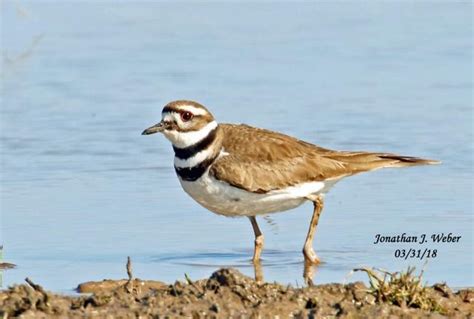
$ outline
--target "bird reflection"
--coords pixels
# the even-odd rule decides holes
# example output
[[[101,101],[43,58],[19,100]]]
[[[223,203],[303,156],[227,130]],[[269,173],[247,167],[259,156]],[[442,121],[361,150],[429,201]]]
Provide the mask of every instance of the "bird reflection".
[[[304,263],[304,267],[303,276],[305,282],[307,286],[312,286],[314,285],[313,280],[317,265],[306,259],[305,259]]]
[[[303,272],[303,277],[304,281],[307,286],[313,286],[314,284],[313,280],[316,272],[317,266],[309,260],[305,259],[304,263]],[[259,260],[253,262],[254,271],[255,277],[255,281],[259,284],[265,283],[264,282],[264,276],[262,262]]]
[[[255,281],[259,284],[263,283],[264,281],[263,269],[260,260],[257,260],[253,262],[255,277]]]

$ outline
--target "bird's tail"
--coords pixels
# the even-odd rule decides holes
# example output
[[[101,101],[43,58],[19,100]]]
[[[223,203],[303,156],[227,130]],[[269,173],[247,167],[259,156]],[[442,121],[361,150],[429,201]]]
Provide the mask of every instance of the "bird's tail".
[[[403,156],[392,154],[378,154],[379,159],[386,162],[386,166],[382,167],[404,167],[408,166],[429,165],[434,165],[442,163],[438,160],[427,159],[409,156]]]
[[[402,156],[394,154],[386,153],[355,152],[341,152],[338,154],[332,154],[331,158],[346,164],[348,168],[351,167],[351,173],[355,174],[361,172],[374,170],[382,168],[401,167],[424,165],[429,165],[440,164],[440,161],[409,156]]]

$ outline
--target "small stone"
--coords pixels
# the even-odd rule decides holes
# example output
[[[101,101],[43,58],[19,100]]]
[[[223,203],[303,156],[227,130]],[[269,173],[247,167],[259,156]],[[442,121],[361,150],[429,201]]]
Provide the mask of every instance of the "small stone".
[[[375,304],[376,299],[373,295],[369,294],[368,293],[365,297],[365,300],[367,303],[372,305]]]
[[[213,304],[209,309],[211,311],[216,312],[214,313],[219,313],[220,309],[220,308],[217,304]]]
[[[438,283],[432,286],[435,291],[441,292],[443,296],[444,297],[448,298],[453,295],[452,290],[448,287],[446,283]]]
[[[308,299],[305,306],[306,309],[312,309],[317,308],[318,304],[318,302],[316,298],[314,297],[312,297]]]

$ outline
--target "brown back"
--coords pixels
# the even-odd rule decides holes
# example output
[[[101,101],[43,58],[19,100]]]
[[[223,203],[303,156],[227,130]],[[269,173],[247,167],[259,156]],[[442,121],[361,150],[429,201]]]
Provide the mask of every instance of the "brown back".
[[[308,182],[335,179],[361,172],[384,167],[397,167],[437,163],[433,161],[410,157],[406,157],[385,153],[353,152],[345,152],[329,150],[277,132],[252,127],[245,125],[221,124],[220,129],[223,135],[223,147],[229,155],[219,158],[211,167],[210,173],[218,179],[225,181],[232,185],[252,192],[263,193],[273,190]]]

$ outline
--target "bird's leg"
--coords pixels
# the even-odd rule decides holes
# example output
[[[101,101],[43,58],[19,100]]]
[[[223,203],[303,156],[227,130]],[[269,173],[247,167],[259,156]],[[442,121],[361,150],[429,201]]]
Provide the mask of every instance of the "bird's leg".
[[[254,247],[253,261],[254,263],[259,262],[261,253],[263,246],[264,241],[264,237],[259,228],[255,216],[249,217],[254,231],[255,236]]]
[[[323,208],[323,195],[317,195],[316,197],[311,199],[314,205],[314,209],[311,221],[305,242],[303,249],[303,253],[305,257],[305,262],[311,262],[312,264],[316,264],[320,263],[320,261],[313,249],[313,240],[319,218]]]

